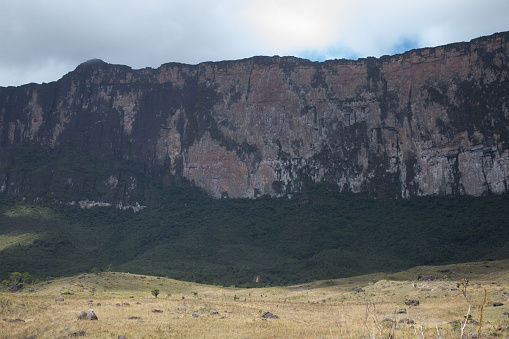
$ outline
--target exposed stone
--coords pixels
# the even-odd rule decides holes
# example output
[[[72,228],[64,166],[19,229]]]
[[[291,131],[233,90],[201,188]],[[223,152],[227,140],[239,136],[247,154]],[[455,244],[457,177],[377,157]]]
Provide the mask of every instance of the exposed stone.
[[[72,337],[86,337],[86,332],[84,330],[80,330],[76,332],[72,332],[67,336]]]
[[[467,323],[470,324],[477,326],[481,325],[480,324],[480,322],[472,318],[471,318],[469,319],[468,319]]]
[[[63,297],[59,297],[54,300],[56,301],[64,301],[64,298]]]
[[[155,309],[150,310],[154,313],[163,313],[163,310]]]
[[[497,307],[502,306],[505,304],[501,302],[496,302],[492,304],[494,305],[492,306]]]
[[[214,310],[210,310],[209,314],[212,315],[219,314],[219,312]]]
[[[23,285],[21,282],[20,284],[10,285],[8,289],[10,293],[11,292],[15,292],[19,291],[23,289]]]
[[[360,287],[356,287],[352,289],[354,290],[352,291],[359,292],[365,292],[365,290]]]
[[[166,64],[156,69],[133,70],[128,67],[103,63],[84,63],[58,81],[47,84],[0,88],[0,146],[5,147],[24,142],[33,142],[57,151],[62,145],[71,144],[90,152],[99,158],[117,155],[138,163],[152,173],[182,176],[194,182],[215,197],[254,197],[262,195],[282,196],[300,191],[306,182],[329,183],[340,191],[369,192],[374,196],[405,197],[429,195],[505,193],[509,186],[509,109],[507,105],[509,70],[509,33],[504,32],[462,43],[409,51],[399,55],[353,60],[330,60],[322,63],[290,57],[255,57],[236,61],[210,62],[197,65]],[[121,194],[128,196],[143,189],[141,180],[135,176],[106,173],[94,188],[106,201]],[[9,158],[0,158],[0,191],[17,192],[41,188],[40,178],[15,170]],[[72,177],[54,175],[52,182],[44,182],[44,189],[53,192],[68,186],[79,191],[83,179],[77,174]],[[83,206],[101,206],[107,202],[80,201]]]
[[[80,311],[80,312],[77,317],[78,320],[85,320],[87,317],[87,312],[83,311]]]
[[[267,319],[276,319],[280,318],[276,315],[268,311],[264,312],[263,311],[262,318]]]
[[[93,309],[89,309],[87,313],[87,315],[86,319],[89,320],[98,320],[98,318]]]
[[[412,306],[419,306],[420,303],[419,300],[414,300],[408,299],[410,300],[405,301],[405,305]]]
[[[193,318],[197,318],[201,316],[196,312],[193,312],[192,315]]]
[[[428,275],[424,275],[420,277],[419,280],[426,281],[431,281],[438,280],[438,277],[436,276]]]
[[[26,321],[18,318],[16,319],[2,319],[6,322],[11,323],[17,323],[24,322]]]
[[[126,336],[122,335],[118,335],[117,339],[127,339]]]

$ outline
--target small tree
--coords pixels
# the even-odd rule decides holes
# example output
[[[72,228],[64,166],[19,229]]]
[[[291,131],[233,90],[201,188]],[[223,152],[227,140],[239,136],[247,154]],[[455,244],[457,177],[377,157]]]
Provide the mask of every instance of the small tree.
[[[157,296],[158,296],[160,292],[159,289],[153,289],[151,292],[154,297],[157,298]]]

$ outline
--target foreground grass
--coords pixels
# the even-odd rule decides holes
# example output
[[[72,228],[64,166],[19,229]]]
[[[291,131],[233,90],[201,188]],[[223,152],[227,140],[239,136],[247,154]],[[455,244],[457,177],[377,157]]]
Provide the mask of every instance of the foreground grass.
[[[389,275],[380,273],[344,279],[321,281],[297,286],[243,289],[203,285],[178,281],[162,277],[154,277],[114,272],[80,275],[34,285],[34,292],[0,293],[0,338],[22,338],[35,335],[39,338],[63,338],[77,336],[83,330],[89,338],[116,338],[120,334],[129,338],[376,338],[437,338],[460,338],[460,326],[453,321],[463,320],[469,305],[455,284],[458,279],[469,278],[468,296],[472,304],[471,316],[480,321],[485,289],[487,298],[483,311],[482,337],[509,337],[507,311],[509,307],[505,290],[509,291],[509,260],[434,267],[417,267],[410,270]],[[77,320],[78,313],[93,308],[99,319],[95,321]],[[421,275],[434,275],[442,279],[431,281],[416,280]],[[469,324],[464,331],[477,334],[480,325]],[[261,314],[266,311],[276,314],[278,319],[263,319]],[[408,306],[403,303],[408,299],[419,300],[420,306]],[[160,290],[159,298],[154,298],[150,292],[154,289]],[[496,301],[508,304],[498,307],[492,306]],[[365,292],[353,291],[360,286]],[[55,301],[62,295],[65,301]],[[405,308],[406,313],[397,313]]]

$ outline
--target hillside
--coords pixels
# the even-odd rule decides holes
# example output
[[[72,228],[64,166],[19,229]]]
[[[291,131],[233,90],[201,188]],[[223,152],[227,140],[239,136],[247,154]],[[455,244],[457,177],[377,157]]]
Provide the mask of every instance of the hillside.
[[[343,277],[380,271],[391,272],[419,265],[453,263],[484,259],[504,259],[509,255],[509,195],[493,195],[481,198],[465,196],[451,197],[423,197],[404,200],[374,200],[370,197],[332,192],[323,187],[307,194],[288,199],[266,197],[258,199],[213,199],[189,186],[174,185],[171,191],[165,190],[159,206],[137,211],[98,206],[83,210],[79,205],[32,203],[4,194],[0,196],[0,279],[5,279],[10,272],[28,272],[40,278],[70,275],[89,271],[94,268],[171,277],[175,279],[228,286],[272,286]]]

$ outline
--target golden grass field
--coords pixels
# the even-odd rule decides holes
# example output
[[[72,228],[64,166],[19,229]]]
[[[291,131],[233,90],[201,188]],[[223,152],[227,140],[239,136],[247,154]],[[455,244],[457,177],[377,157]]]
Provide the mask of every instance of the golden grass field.
[[[509,310],[509,276],[509,260],[431,267],[418,267],[402,272],[391,274],[381,273],[342,279],[321,281],[288,287],[279,287],[244,289],[203,285],[164,278],[114,272],[95,274],[88,273],[33,285],[33,293],[27,287],[20,293],[0,293],[0,338],[65,338],[79,336],[81,330],[89,338],[116,338],[120,335],[130,338],[408,338],[459,338],[461,334],[460,325],[451,322],[463,320],[467,313],[468,302],[457,287],[457,280],[468,278],[467,295],[471,300],[473,319],[480,321],[483,303],[481,329],[476,323],[466,325],[463,338],[475,338],[479,332],[483,338],[509,338],[509,317],[503,313]],[[93,309],[98,317],[95,321],[77,320],[78,312]],[[435,275],[441,280],[427,281],[417,280],[419,275]],[[280,317],[276,319],[265,319],[261,316],[266,310]],[[420,300],[419,306],[408,306],[404,303],[407,299]],[[161,290],[157,299],[150,293],[153,289]],[[502,302],[503,306],[493,307],[494,302]],[[353,291],[360,286],[365,292]],[[65,301],[55,301],[62,295]],[[404,309],[407,313],[397,313]]]

